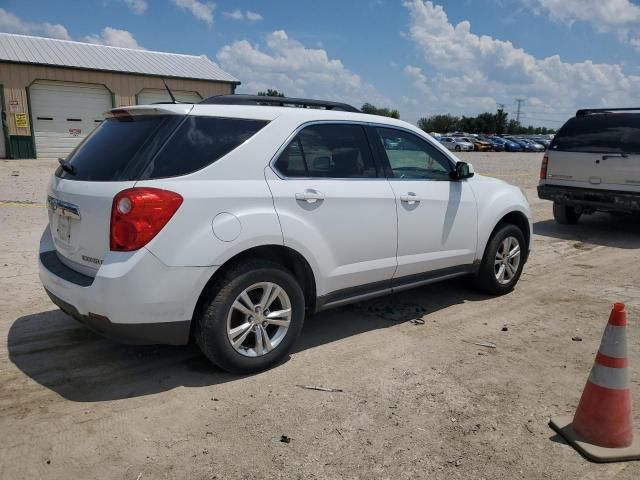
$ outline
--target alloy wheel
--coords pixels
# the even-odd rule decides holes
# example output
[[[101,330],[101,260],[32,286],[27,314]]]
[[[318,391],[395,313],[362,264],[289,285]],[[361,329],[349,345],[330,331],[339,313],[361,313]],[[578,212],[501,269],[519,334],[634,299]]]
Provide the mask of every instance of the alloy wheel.
[[[272,282],[259,282],[248,287],[239,294],[233,303],[227,317],[227,336],[233,348],[240,354],[250,357],[259,357],[267,354],[276,348],[285,337],[291,322],[292,311],[290,298],[282,287]]]
[[[494,264],[494,273],[497,280],[500,284],[505,285],[511,282],[517,274],[521,259],[521,250],[520,243],[516,237],[512,236],[507,236],[500,244],[496,253]]]

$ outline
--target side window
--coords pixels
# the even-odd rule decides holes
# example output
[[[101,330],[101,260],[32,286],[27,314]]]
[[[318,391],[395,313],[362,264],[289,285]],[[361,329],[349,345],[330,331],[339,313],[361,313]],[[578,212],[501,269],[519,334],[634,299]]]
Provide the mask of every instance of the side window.
[[[275,165],[278,170],[287,177],[339,178],[375,178],[377,174],[365,132],[361,126],[344,124],[322,124],[307,127],[300,131],[282,153]]]
[[[393,174],[393,178],[406,179],[444,180],[450,180],[451,165],[447,157],[427,142],[409,133],[398,130],[380,127],[376,129],[380,136],[382,145],[386,153]]]
[[[152,162],[147,166],[142,174],[141,178],[150,179],[170,177],[188,174],[203,168],[215,162],[239,146],[254,135],[265,126],[268,122],[257,120],[214,117],[186,116],[183,122],[174,133],[170,139]]]

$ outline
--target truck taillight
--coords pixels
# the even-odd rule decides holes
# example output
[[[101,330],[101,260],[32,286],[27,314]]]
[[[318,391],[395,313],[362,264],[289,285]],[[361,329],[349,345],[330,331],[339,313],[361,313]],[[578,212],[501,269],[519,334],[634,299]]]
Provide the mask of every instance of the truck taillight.
[[[123,190],[116,195],[112,205],[110,231],[110,250],[115,251],[132,251],[142,248],[157,235],[172,217],[183,202],[183,197],[175,192],[154,188],[141,187]]]
[[[549,155],[545,154],[542,161],[540,172],[540,180],[546,180],[547,176],[548,162],[548,156]]]

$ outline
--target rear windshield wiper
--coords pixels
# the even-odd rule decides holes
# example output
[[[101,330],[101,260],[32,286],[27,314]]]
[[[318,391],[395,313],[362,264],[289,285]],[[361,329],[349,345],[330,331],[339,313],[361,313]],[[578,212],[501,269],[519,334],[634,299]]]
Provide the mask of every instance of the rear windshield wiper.
[[[76,172],[75,167],[66,160],[62,158],[59,158],[58,161],[63,170],[68,173],[75,176]]]

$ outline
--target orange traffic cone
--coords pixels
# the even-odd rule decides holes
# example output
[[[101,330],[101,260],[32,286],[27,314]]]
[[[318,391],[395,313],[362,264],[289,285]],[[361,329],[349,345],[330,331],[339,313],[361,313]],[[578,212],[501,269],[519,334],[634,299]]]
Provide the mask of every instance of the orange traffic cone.
[[[629,388],[626,330],[626,312],[624,303],[615,303],[611,312],[594,365],[586,384],[574,417],[559,417],[551,419],[550,426],[555,430],[588,459],[599,462],[619,461],[640,459],[640,443],[634,442],[631,411],[631,396]]]

